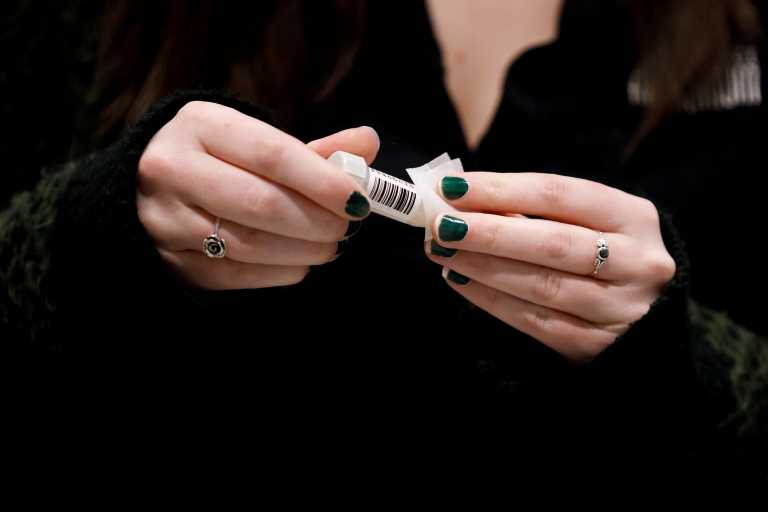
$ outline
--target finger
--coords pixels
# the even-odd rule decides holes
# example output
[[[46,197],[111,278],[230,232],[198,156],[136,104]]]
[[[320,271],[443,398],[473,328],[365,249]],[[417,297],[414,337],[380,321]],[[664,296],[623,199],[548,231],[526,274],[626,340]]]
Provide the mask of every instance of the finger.
[[[160,250],[161,255],[174,274],[181,282],[196,288],[212,290],[250,289],[280,286],[287,286],[301,282],[309,271],[309,266],[285,266],[249,264],[226,258],[210,258],[201,252],[195,251],[175,252]]]
[[[471,280],[464,285],[458,284],[448,279],[448,285],[472,303],[507,324],[531,336],[561,354],[570,362],[580,363],[596,355],[613,342],[619,333],[610,332],[574,316],[532,303]]]
[[[652,300],[646,301],[641,295],[640,288],[620,287],[590,278],[514,260],[465,251],[460,251],[447,262],[445,258],[432,254],[428,247],[427,252],[430,259],[440,265],[448,264],[451,269],[469,278],[474,282],[478,282],[529,302],[563,312],[588,321],[601,324],[624,324],[638,319],[646,313]]]
[[[174,180],[175,186],[180,187],[179,194],[189,204],[197,206],[217,217],[223,218],[244,226],[293,238],[317,242],[332,243],[343,237],[348,228],[350,221],[331,212],[291,189],[235,167],[212,156],[198,153],[184,165],[185,178]]]
[[[487,214],[460,212],[452,212],[437,216],[433,229],[433,234],[440,244],[446,247],[487,254],[522,261],[583,276],[588,275],[600,280],[617,280],[628,279],[642,274],[645,255],[637,241],[628,236],[614,233],[604,233],[604,237],[609,243],[609,259],[597,274],[593,274],[598,250],[597,241],[600,235],[591,229],[547,220],[520,218]]]
[[[198,148],[220,159],[296,191],[322,206],[328,210],[348,219],[358,219],[367,216],[370,211],[370,203],[364,190],[348,175],[327,161],[300,141],[263,122],[242,114],[233,109],[212,103],[191,102],[179,111],[180,122],[188,123],[197,137]]]
[[[529,173],[506,173],[475,172],[443,177],[438,183],[437,191],[458,209],[505,213],[515,213],[538,216],[565,223],[578,225],[605,232],[625,232],[627,226],[637,224],[639,219],[644,219],[657,214],[654,206],[648,201],[607,186],[587,180],[551,174]]]
[[[307,146],[323,158],[326,159],[332,154],[337,151],[344,151],[364,158],[369,166],[375,158],[380,146],[379,136],[373,128],[369,127],[359,127],[338,132],[327,137],[309,142]]]
[[[312,242],[280,235],[247,227],[225,219],[221,219],[217,235],[224,240],[227,258],[246,263],[295,266],[324,264],[335,259],[339,246],[338,242],[326,243]],[[203,240],[213,233],[215,217],[198,209],[189,210],[183,221],[176,223],[165,223],[166,232],[158,246],[169,251],[202,251]]]

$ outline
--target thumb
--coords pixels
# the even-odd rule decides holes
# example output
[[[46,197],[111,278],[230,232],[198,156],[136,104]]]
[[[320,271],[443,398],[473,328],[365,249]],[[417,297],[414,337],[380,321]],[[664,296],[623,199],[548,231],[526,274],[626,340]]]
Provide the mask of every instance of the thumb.
[[[370,165],[376,157],[380,144],[378,135],[374,129],[369,127],[359,127],[341,131],[326,137],[309,142],[307,146],[321,156],[326,159],[332,154],[337,151],[344,151],[364,158],[367,164]]]

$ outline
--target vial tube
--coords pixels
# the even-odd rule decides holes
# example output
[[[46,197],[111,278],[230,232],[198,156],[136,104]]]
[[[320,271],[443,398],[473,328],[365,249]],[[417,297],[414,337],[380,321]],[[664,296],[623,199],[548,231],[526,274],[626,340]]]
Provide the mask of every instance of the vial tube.
[[[328,158],[329,162],[342,169],[365,189],[371,201],[372,211],[389,218],[416,227],[425,227],[425,215],[423,203],[414,185],[410,183],[368,167],[365,161],[362,157],[341,151],[337,151]]]

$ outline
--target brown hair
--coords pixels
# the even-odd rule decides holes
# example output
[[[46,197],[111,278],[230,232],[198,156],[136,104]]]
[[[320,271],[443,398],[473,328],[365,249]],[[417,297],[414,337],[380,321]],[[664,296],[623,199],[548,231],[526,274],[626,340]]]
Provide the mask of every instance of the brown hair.
[[[254,0],[247,2],[217,2],[213,0],[108,0],[99,63],[94,82],[94,103],[98,122],[97,138],[108,141],[133,122],[151,104],[176,89],[203,87],[229,87],[255,102],[272,107],[281,123],[288,125],[298,109],[329,96],[351,69],[360,47],[365,10],[365,0]],[[632,144],[637,144],[662,118],[676,110],[681,94],[694,93],[717,79],[728,64],[733,44],[754,41],[761,36],[757,12],[751,0],[615,0],[632,10],[639,58],[638,68],[653,87],[654,98]]]
[[[148,106],[177,89],[204,88],[232,88],[251,101],[274,108],[279,121],[288,125],[298,108],[327,97],[351,69],[362,41],[365,2],[358,0],[256,0],[236,2],[208,0],[108,0],[105,13],[99,63],[95,74],[91,108],[96,112],[96,140],[109,141],[137,119]]]
[[[734,45],[755,42],[762,36],[758,13],[751,0],[623,0],[631,8],[639,60],[637,69],[645,81],[651,86],[653,99],[646,108],[644,118],[627,150],[631,152],[644,137],[665,117],[680,110],[680,100],[683,95],[694,96],[718,80],[730,62]]]

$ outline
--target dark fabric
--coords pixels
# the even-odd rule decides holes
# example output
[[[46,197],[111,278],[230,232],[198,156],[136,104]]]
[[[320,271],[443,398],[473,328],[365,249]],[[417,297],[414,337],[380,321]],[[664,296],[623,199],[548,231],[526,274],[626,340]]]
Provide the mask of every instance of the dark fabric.
[[[152,107],[125,136],[108,149],[44,177],[34,191],[16,196],[0,219],[0,322],[4,367],[17,424],[29,420],[51,444],[101,454],[107,460],[171,458],[173,467],[199,463],[209,455],[258,461],[276,475],[303,480],[301,466],[312,479],[387,480],[393,466],[406,479],[423,473],[492,474],[503,486],[548,480],[642,488],[652,472],[656,490],[684,491],[723,482],[727,491],[765,486],[768,359],[761,299],[750,299],[750,291],[766,289],[758,258],[739,253],[762,227],[757,186],[748,186],[764,164],[760,143],[765,129],[764,106],[678,116],[658,127],[629,160],[622,160],[622,150],[636,128],[641,109],[628,105],[625,86],[635,60],[626,13],[607,2],[567,1],[558,42],[526,53],[510,68],[498,114],[477,152],[468,151],[442,83],[440,56],[421,3],[371,1],[365,43],[353,72],[332,97],[302,114],[291,132],[307,140],[358,124],[375,127],[383,143],[374,167],[399,177],[447,150],[470,170],[552,172],[594,180],[653,199],[662,211],[663,240],[678,266],[675,278],[645,317],[594,359],[570,369],[556,353],[479,310],[451,291],[421,249],[424,232],[374,215],[367,219],[341,259],[313,270],[301,284],[285,288],[232,292],[191,292],[173,281],[136,215],[135,167],[148,140],[190,100],[214,101],[274,124],[270,114],[230,94],[204,91],[180,92]],[[329,472],[329,460],[343,467]]]
[[[88,145],[88,122],[86,112],[86,96],[93,73],[100,33],[100,20],[104,7],[103,0],[7,0],[0,14],[0,111],[4,126],[3,135],[0,139],[0,153],[3,157],[0,179],[0,208],[5,209],[13,193],[32,189],[40,178],[40,169],[56,167],[76,158],[82,158]]]

